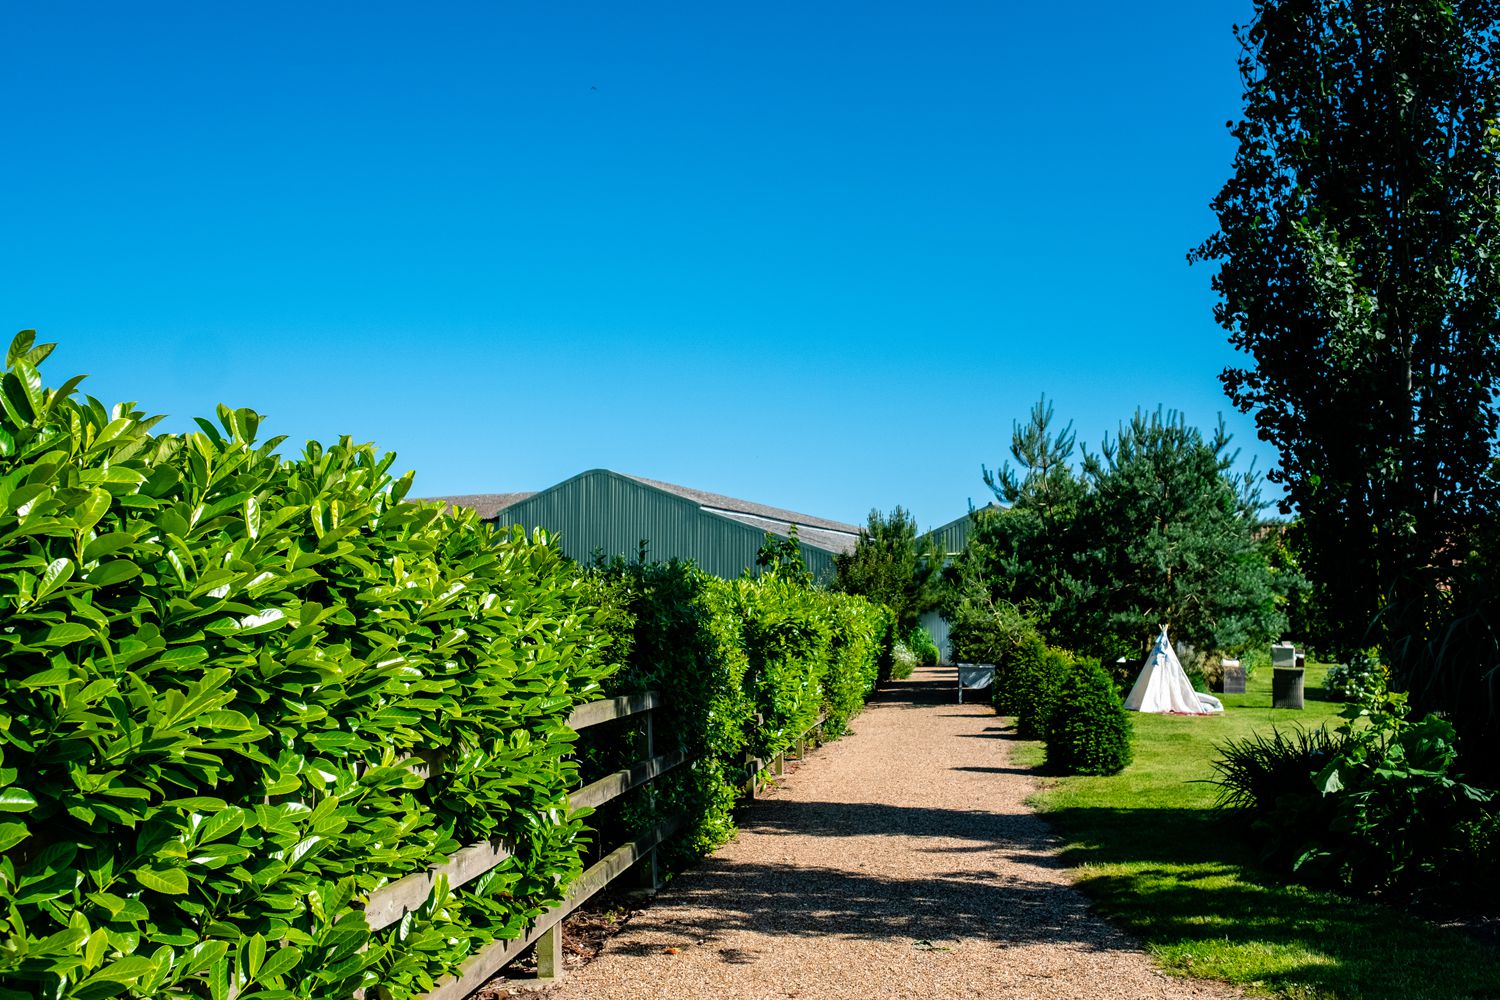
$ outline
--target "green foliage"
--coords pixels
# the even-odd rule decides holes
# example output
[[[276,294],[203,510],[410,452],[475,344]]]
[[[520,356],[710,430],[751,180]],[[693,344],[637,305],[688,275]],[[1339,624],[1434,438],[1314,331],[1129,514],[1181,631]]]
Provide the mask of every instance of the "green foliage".
[[[1132,756],[1130,721],[1109,674],[1094,659],[1084,659],[1075,664],[1062,683],[1046,733],[1046,761],[1049,768],[1065,774],[1111,775],[1119,773],[1129,764]]]
[[[1467,635],[1446,635],[1462,618],[1485,604],[1464,594],[1467,583],[1490,584],[1465,572],[1500,503],[1496,461],[1500,408],[1500,353],[1495,340],[1495,303],[1500,300],[1500,128],[1500,5],[1491,0],[1368,5],[1354,0],[1256,0],[1254,16],[1241,31],[1245,112],[1232,132],[1239,144],[1233,174],[1214,203],[1220,229],[1197,250],[1197,259],[1218,262],[1216,318],[1251,363],[1222,374],[1227,394],[1282,456],[1270,478],[1284,487],[1283,511],[1297,510],[1306,534],[1299,551],[1341,652],[1378,642],[1419,708],[1453,713],[1470,733],[1488,727],[1489,759],[1496,759],[1500,680],[1494,672],[1493,616]],[[1434,655],[1438,644],[1458,647],[1454,656]]]
[[[634,627],[628,663],[607,684],[610,694],[662,690],[667,704],[656,728],[658,754],[680,749],[700,759],[693,767],[678,769],[659,782],[653,810],[641,802],[629,809],[621,828],[638,829],[657,817],[683,812],[689,817],[688,833],[667,848],[668,862],[674,867],[725,842],[734,832],[733,810],[746,777],[745,754],[768,759],[786,750],[825,713],[828,731],[837,735],[874,689],[882,664],[890,665],[893,621],[888,610],[857,597],[831,593],[808,584],[804,578],[770,569],[759,577],[727,581],[713,577],[689,563],[628,564],[618,560],[594,574],[623,588]]]
[[[925,545],[919,540],[916,521],[898,505],[887,518],[877,510],[870,511],[866,528],[861,529],[855,548],[850,552],[836,554],[834,588],[845,593],[860,595],[887,606],[896,614],[898,631],[905,635],[916,627],[920,615],[936,607],[939,600],[940,573],[943,558],[933,545]]]
[[[937,665],[940,655],[940,651],[930,633],[923,626],[916,626],[910,630],[905,640],[905,644],[918,658],[922,665]]]
[[[977,520],[955,573],[965,600],[978,604],[977,594],[1019,606],[1034,619],[1049,641],[1111,659],[1139,648],[1161,622],[1171,622],[1175,636],[1205,651],[1234,653],[1271,639],[1285,627],[1284,594],[1297,578],[1292,570],[1272,571],[1265,545],[1257,540],[1259,502],[1254,477],[1234,475],[1228,437],[1222,427],[1209,439],[1175,413],[1136,414],[1097,454],[1084,453],[1080,473],[1069,471],[1073,442],[1071,428],[1053,436],[1051,407],[1038,403],[1026,428],[1016,428],[1011,449],[1023,471],[986,472],[986,480],[1011,507]]]
[[[946,611],[950,626],[950,651],[955,662],[970,663],[990,663],[1002,668],[1025,640],[1038,635],[1034,622],[1009,602],[992,602],[985,594],[963,596]]]
[[[45,389],[36,368],[50,350],[22,335],[12,347],[0,421],[0,600],[8,605],[0,704],[0,880],[0,996],[151,996],[334,997],[377,983],[396,998],[419,992],[491,939],[516,935],[576,874],[583,817],[566,813],[576,775],[566,717],[611,671],[608,631],[569,565],[543,535],[498,534],[472,516],[403,500],[411,478],[391,478],[392,457],[346,440],[282,460],[278,440],[257,441],[258,415],[224,408],[192,435],[152,435],[153,421],[128,404],[111,409],[74,393],[79,380]],[[352,903],[387,882],[439,862],[462,842],[504,838],[515,857],[455,893],[443,887],[397,927],[372,936]],[[420,753],[442,766],[424,783],[402,761]]]
[[[1378,650],[1360,650],[1351,656],[1348,663],[1334,666],[1326,673],[1325,688],[1336,700],[1353,702],[1373,709],[1384,701],[1388,686],[1388,673],[1380,662]]]
[[[1456,774],[1457,751],[1453,724],[1433,714],[1413,723],[1405,718],[1403,695],[1390,695],[1386,711],[1373,712],[1359,705],[1345,709],[1346,718],[1368,720],[1367,727],[1344,726],[1346,740],[1313,779],[1319,793],[1333,800],[1334,814],[1327,839],[1298,858],[1298,868],[1336,875],[1342,884],[1359,891],[1390,890],[1409,892],[1440,882],[1465,879],[1468,864],[1466,826],[1481,817],[1493,794],[1467,784]]]
[[[801,580],[810,580],[801,546],[798,540],[798,527],[794,524],[790,526],[788,537],[782,537],[768,531],[757,554],[756,563],[757,568],[773,571]]]
[[[997,667],[995,700],[998,707],[1005,706],[1015,716],[1018,735],[1026,739],[1041,739],[1049,731],[1057,711],[1059,694],[1073,667],[1073,660],[1065,653],[1047,646],[1040,637],[1033,636],[1023,641],[1010,659]]]
[[[633,801],[618,832],[638,830],[659,819],[679,812],[688,816],[687,830],[664,851],[671,867],[724,843],[734,830],[733,813],[738,786],[744,779],[742,761],[756,708],[746,685],[750,664],[742,643],[742,626],[731,585],[683,562],[653,563],[617,561],[592,575],[619,588],[633,624],[630,653],[623,668],[605,684],[610,695],[662,691],[666,704],[654,726],[657,754],[682,751],[701,760],[696,766],[674,770],[655,784],[654,811],[643,795]]]
[[[1227,745],[1217,766],[1224,804],[1243,808],[1258,818],[1257,828],[1267,834],[1267,853],[1310,879],[1332,881],[1354,891],[1410,893],[1444,885],[1453,890],[1471,881],[1471,850],[1489,835],[1491,793],[1467,784],[1456,773],[1457,752],[1452,724],[1432,714],[1415,723],[1405,717],[1405,696],[1388,694],[1380,711],[1353,704],[1343,712],[1348,721],[1334,736],[1320,731]]]

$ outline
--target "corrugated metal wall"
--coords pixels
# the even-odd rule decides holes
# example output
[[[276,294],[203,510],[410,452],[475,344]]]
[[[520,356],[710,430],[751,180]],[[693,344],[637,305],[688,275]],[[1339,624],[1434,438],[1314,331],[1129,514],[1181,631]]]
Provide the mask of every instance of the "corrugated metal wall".
[[[647,540],[647,560],[691,559],[707,572],[726,578],[739,577],[745,568],[753,568],[765,533],[747,525],[702,511],[696,503],[606,470],[590,470],[500,511],[498,520],[501,525],[518,524],[529,531],[539,526],[562,536],[562,551],[580,562],[590,562],[597,550],[607,558],[619,555],[634,560],[642,540]],[[808,570],[819,580],[832,577],[832,554],[803,544],[801,548]]]
[[[963,550],[973,526],[973,516],[986,517],[997,516],[1001,513],[1001,509],[992,504],[964,515],[948,523],[931,530],[925,537],[936,537],[942,546],[944,554],[951,557]]]
[[[952,664],[950,629],[949,623],[936,611],[930,611],[922,614],[919,619],[919,625],[927,630],[932,637],[939,651],[939,662],[945,665]]]

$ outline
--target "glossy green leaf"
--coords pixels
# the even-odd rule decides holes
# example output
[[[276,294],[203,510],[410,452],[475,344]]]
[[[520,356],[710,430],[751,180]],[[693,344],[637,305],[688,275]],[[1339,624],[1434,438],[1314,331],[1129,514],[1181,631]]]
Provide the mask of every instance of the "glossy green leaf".
[[[189,885],[186,873],[180,869],[152,868],[136,869],[133,874],[142,887],[160,893],[175,895],[185,895],[188,891]]]
[[[37,801],[32,793],[23,788],[13,786],[0,789],[0,812],[17,813],[28,812],[36,807]]]
[[[140,575],[141,569],[136,563],[127,559],[113,559],[101,563],[87,574],[86,578],[89,583],[99,587],[115,585],[134,579]]]

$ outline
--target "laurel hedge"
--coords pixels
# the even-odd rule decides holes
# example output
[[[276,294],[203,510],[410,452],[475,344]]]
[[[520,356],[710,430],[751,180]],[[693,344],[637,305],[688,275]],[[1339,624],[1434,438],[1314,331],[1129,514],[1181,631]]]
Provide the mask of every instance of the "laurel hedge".
[[[883,657],[890,657],[893,617],[889,609],[859,597],[830,593],[795,575],[775,571],[735,580],[716,579],[689,562],[616,562],[595,572],[623,588],[634,623],[625,666],[604,683],[611,694],[661,690],[666,704],[656,726],[656,753],[684,750],[695,762],[666,776],[649,795],[640,792],[626,810],[620,829],[639,829],[666,815],[683,815],[686,831],[663,853],[673,869],[727,841],[735,831],[734,814],[750,776],[747,758],[769,759],[781,753],[826,714],[825,730],[838,735],[874,689]]]
[[[496,533],[473,518],[403,499],[411,479],[390,476],[392,457],[346,440],[281,459],[280,439],[258,442],[256,413],[223,409],[191,435],[152,434],[153,421],[128,403],[111,409],[76,393],[79,378],[45,389],[37,368],[51,350],[24,333],[12,344],[0,388],[0,598],[8,611],[0,647],[0,997],[104,998],[109,996],[330,997],[377,984],[396,997],[421,991],[487,940],[514,935],[558,894],[577,868],[582,818],[568,815],[566,794],[577,782],[565,720],[576,703],[596,697],[613,664],[577,572],[545,538]],[[371,935],[356,906],[372,888],[440,861],[459,844],[491,836],[507,839],[516,856],[456,893],[441,886],[424,907],[384,933]],[[441,761],[440,774],[423,784],[401,761],[418,752]]]
[[[677,856],[696,855],[729,837],[747,749],[773,755],[824,712],[836,731],[859,706],[890,656],[887,609],[777,576],[722,582],[681,563],[602,576],[570,563],[544,533],[497,532],[470,514],[405,499],[412,478],[391,476],[393,457],[347,439],[282,458],[282,438],[260,441],[257,413],[223,408],[191,434],[161,434],[133,403],[110,408],[77,392],[81,377],[48,389],[38,370],[52,350],[25,332],[10,345],[0,391],[0,656],[0,1000],[130,997],[334,998],[362,987],[389,999],[418,996],[488,941],[516,937],[579,873],[596,818],[569,811],[567,795],[581,783],[577,736],[564,723],[574,706],[606,693],[660,688],[668,695],[657,753],[679,747],[696,756],[625,819],[683,811],[690,822]],[[441,862],[462,843],[502,838],[514,856],[456,891],[440,881],[424,906],[373,935],[359,908],[373,889]],[[414,756],[434,765],[424,782],[408,766]]]

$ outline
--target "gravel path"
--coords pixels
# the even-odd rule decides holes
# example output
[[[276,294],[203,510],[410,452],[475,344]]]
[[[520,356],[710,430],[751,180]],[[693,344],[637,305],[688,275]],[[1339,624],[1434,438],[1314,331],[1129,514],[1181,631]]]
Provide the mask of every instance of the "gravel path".
[[[676,879],[591,962],[548,993],[549,1000],[755,1000],[869,998],[1157,998],[1239,996],[1226,986],[1172,979],[1156,971],[1135,942],[1091,914],[1058,860],[1052,832],[1023,802],[1035,789],[1034,778],[1012,766],[999,721],[987,705],[956,705],[949,672],[929,669],[885,691],[853,723],[853,734],[819,750],[746,814],[737,840]]]

